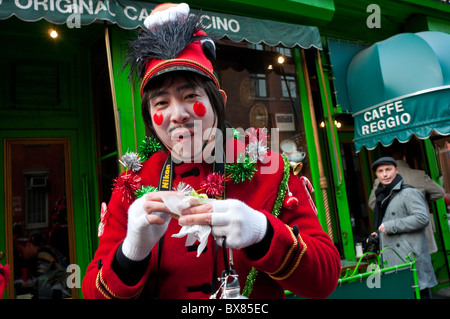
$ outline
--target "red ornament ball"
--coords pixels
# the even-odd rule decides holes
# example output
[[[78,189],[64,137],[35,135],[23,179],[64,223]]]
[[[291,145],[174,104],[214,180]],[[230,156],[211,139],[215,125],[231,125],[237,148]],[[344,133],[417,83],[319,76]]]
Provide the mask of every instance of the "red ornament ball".
[[[295,210],[299,205],[299,199],[294,196],[286,196],[285,200],[284,198],[283,206],[288,209],[293,210]]]

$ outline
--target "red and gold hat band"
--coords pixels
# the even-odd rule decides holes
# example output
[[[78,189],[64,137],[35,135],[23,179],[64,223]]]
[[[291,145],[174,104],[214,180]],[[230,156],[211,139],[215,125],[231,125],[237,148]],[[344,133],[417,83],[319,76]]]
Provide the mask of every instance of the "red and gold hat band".
[[[210,70],[201,64],[195,61],[186,59],[172,59],[168,60],[165,60],[155,65],[146,72],[141,83],[140,90],[142,96],[143,90],[148,81],[155,76],[166,72],[180,70],[189,70],[198,72],[212,79],[217,87],[220,88],[219,82],[215,74]]]

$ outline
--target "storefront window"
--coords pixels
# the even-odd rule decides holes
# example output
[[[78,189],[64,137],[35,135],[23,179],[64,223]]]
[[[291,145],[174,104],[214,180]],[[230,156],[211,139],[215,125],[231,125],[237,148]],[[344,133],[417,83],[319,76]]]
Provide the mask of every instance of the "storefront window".
[[[14,278],[14,298],[23,299],[50,299],[71,298],[73,293],[67,279],[69,275],[67,268],[73,260],[73,250],[74,246],[73,237],[71,183],[69,151],[69,139],[57,138],[51,139],[43,138],[41,139],[6,139],[6,160],[5,167],[6,177],[5,181],[6,191],[5,197],[10,205],[6,205],[6,212],[7,254],[8,262],[12,267],[12,278]]]
[[[221,87],[226,91],[228,97],[226,111],[227,124],[237,129],[245,130],[251,127],[268,129],[269,134],[272,132],[278,135],[278,140],[268,140],[274,144],[269,146],[271,150],[285,154],[291,161],[302,162],[303,167],[301,173],[310,179],[310,171],[307,165],[306,140],[297,85],[297,81],[294,63],[290,49],[273,47],[260,44],[255,45],[242,42],[238,43],[227,40],[220,40],[217,47],[217,59],[215,65],[215,69],[221,83]]]

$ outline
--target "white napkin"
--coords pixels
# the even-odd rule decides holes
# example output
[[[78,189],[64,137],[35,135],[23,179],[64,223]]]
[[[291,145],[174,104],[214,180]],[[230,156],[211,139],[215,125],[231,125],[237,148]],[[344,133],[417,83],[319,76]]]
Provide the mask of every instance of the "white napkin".
[[[197,239],[200,243],[197,249],[197,256],[198,258],[206,246],[209,235],[211,231],[211,225],[187,225],[183,226],[178,234],[173,234],[172,237],[179,238],[183,237],[187,235],[185,246],[190,246],[194,244]],[[182,211],[190,207],[199,205],[215,199],[201,198],[190,196],[161,196],[162,199],[171,212],[179,216],[181,216]]]
[[[173,234],[172,237],[179,238],[183,237],[183,236],[187,235],[185,246],[190,246],[194,244],[197,239],[200,243],[197,249],[197,256],[198,258],[206,246],[209,235],[211,231],[211,227],[208,225],[189,225],[187,226],[183,226],[178,234]]]

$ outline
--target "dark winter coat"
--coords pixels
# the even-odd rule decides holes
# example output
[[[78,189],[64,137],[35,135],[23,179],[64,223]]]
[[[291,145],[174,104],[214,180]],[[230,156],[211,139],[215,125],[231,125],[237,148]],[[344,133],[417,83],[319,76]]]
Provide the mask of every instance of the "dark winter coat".
[[[420,289],[429,288],[437,285],[437,281],[434,272],[431,260],[425,232],[425,228],[430,221],[428,207],[423,194],[415,188],[411,187],[402,188],[403,180],[394,186],[390,194],[385,200],[390,200],[383,219],[386,234],[381,233],[381,248],[384,249],[382,256],[384,261],[388,262],[388,267],[404,263],[410,254],[412,258],[416,257],[416,263],[417,273]],[[388,247],[392,249],[385,249]]]

